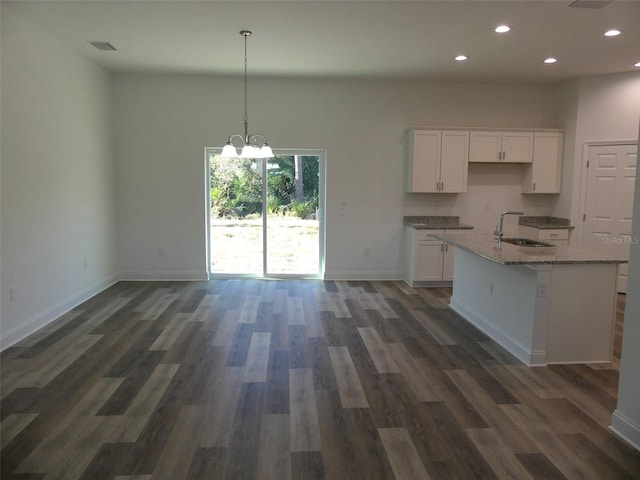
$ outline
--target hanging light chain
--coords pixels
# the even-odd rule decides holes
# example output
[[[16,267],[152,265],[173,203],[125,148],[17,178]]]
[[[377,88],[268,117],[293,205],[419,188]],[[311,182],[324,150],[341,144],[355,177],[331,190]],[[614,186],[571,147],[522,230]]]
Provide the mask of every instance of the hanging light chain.
[[[224,157],[237,157],[237,151],[232,142],[232,138],[242,138],[243,142],[242,152],[241,156],[245,158],[272,158],[274,155],[271,148],[262,134],[257,134],[249,135],[248,128],[248,66],[247,43],[247,37],[253,34],[248,30],[242,30],[239,32],[244,38],[244,138],[239,134],[235,133],[230,135],[227,142],[222,151],[221,155]],[[262,141],[262,146],[258,147],[258,141]]]
[[[243,30],[239,33],[244,36],[244,103],[245,109],[244,114],[245,142],[247,145],[250,141],[249,139],[248,128],[248,99],[247,76],[248,67],[247,44],[247,37],[253,33],[248,30]]]

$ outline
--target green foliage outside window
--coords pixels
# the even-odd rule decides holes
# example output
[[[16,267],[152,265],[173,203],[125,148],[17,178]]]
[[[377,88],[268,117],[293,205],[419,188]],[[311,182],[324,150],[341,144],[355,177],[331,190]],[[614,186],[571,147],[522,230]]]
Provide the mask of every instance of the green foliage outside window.
[[[218,218],[243,218],[253,215],[260,215],[262,211],[262,188],[261,165],[254,160],[227,159],[215,156],[210,163],[211,213]],[[268,160],[267,176],[268,174],[267,192],[269,214],[293,215],[303,218],[313,218],[318,207],[319,185],[319,163],[316,156],[301,157],[302,178],[298,186],[299,192],[296,196],[296,164],[294,156],[278,156]]]

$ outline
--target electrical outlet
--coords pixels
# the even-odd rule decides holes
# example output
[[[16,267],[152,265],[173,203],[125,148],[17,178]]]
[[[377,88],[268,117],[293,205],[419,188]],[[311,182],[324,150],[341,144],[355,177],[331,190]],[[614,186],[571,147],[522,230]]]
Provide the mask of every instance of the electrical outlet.
[[[347,208],[347,202],[345,201],[341,201],[340,204],[340,209],[342,210],[346,210]]]
[[[368,248],[364,248],[363,252],[363,256],[367,257],[370,256],[370,248],[366,247]]]
[[[537,297],[538,297],[542,298],[547,296],[547,284],[545,283],[538,283],[537,286]]]
[[[158,251],[158,256],[165,256],[165,249],[163,248],[159,248]]]

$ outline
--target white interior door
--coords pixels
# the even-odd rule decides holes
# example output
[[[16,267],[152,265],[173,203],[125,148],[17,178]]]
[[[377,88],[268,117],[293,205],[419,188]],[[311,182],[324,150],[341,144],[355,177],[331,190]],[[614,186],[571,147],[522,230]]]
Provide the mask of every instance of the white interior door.
[[[637,145],[627,144],[625,145],[591,145],[588,150],[587,185],[584,209],[584,226],[582,238],[582,248],[596,251],[621,253],[628,258],[631,239],[631,228],[637,157]],[[618,290],[622,293],[626,293],[628,273],[628,264],[622,264],[619,269]]]

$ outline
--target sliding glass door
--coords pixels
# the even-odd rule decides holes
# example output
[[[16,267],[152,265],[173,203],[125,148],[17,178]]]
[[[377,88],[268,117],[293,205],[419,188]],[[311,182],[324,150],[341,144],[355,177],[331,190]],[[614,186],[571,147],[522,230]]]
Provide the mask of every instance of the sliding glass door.
[[[316,277],[321,276],[323,264],[323,225],[321,219],[324,185],[324,160],[322,152],[294,151],[275,151],[276,157],[269,159],[228,159],[220,157],[218,149],[207,149],[209,197],[209,245],[210,271],[212,276]]]

